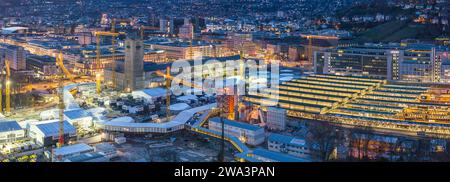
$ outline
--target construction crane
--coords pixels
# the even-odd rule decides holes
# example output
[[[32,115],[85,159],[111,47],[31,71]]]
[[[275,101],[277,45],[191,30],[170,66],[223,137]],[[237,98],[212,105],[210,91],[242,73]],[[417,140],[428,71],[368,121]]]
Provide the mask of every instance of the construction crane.
[[[171,114],[170,111],[171,96],[170,92],[171,88],[171,81],[170,79],[166,79],[166,90],[167,88],[166,93],[166,112],[167,120],[169,120]],[[169,65],[166,69],[166,73],[165,78],[170,78],[171,76],[170,67]]]
[[[10,114],[10,95],[11,91],[10,86],[11,85],[10,78],[10,70],[9,61],[7,60],[5,60],[5,76],[6,74],[5,83],[5,98],[6,96],[5,105],[5,114]],[[3,99],[3,94],[2,92],[3,88],[1,83],[0,85],[0,112],[3,112],[3,107],[2,103]]]
[[[64,74],[69,73],[68,76],[70,80],[71,76],[71,75],[65,67],[63,63],[63,58],[62,53],[61,53],[57,55],[56,60],[56,64],[60,69],[60,71],[58,85],[59,90],[58,95],[58,113],[59,121],[58,140],[57,147],[59,148],[63,146],[64,144],[64,111],[65,107],[64,100],[64,91],[63,80]]]
[[[230,113],[233,113],[233,118],[234,116],[234,95],[229,94],[231,90],[228,88],[223,88],[225,89],[216,90],[218,91],[217,95],[217,99],[219,114],[221,120],[222,126],[222,131],[221,140],[222,142],[220,151],[218,156],[218,160],[222,162],[224,162],[224,145],[225,140],[224,133],[224,124],[223,117],[226,117],[222,114],[229,114],[225,116],[227,116],[230,120]],[[170,88],[171,80],[182,84],[186,86],[199,89],[206,92],[206,88],[202,88],[204,87],[198,85],[182,79],[177,78],[170,75],[170,67],[167,67],[166,72],[167,73],[163,73],[163,71],[159,70],[158,69],[155,73],[159,76],[165,77],[166,81],[167,93],[166,97],[167,111],[165,112],[170,112],[168,108],[169,108],[170,104]],[[169,115],[168,113],[165,114]]]
[[[59,111],[58,115],[59,119],[59,125],[58,140],[57,147],[59,148],[64,145],[64,111],[65,107],[64,100],[64,90],[63,77],[66,76],[71,82],[75,82],[74,77],[67,69],[64,65],[64,60],[62,52],[61,52],[57,55],[56,60],[56,65],[60,68],[60,72],[58,84],[58,88],[60,89],[58,93],[58,107]]]
[[[111,52],[112,56],[112,80],[111,85],[114,89],[116,85],[115,83],[116,81],[115,69],[116,69],[115,57],[115,53],[116,49],[115,46],[116,42],[116,38],[120,35],[126,33],[120,32],[115,32],[115,21],[113,21],[112,25],[111,32],[107,32],[101,31],[93,32],[96,37],[96,59],[94,65],[94,69],[102,69],[102,65],[100,59],[101,54],[100,45],[100,37],[103,36],[108,36],[112,37],[112,48]],[[102,83],[97,79],[101,79],[101,76],[96,76],[97,89],[97,93],[100,93],[101,89],[101,85],[97,83]],[[98,70],[97,71],[95,75],[100,74]]]

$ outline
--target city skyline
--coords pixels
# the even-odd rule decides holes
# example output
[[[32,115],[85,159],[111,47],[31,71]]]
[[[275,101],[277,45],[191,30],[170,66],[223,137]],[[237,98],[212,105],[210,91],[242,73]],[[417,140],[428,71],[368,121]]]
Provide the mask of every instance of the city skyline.
[[[169,1],[147,0],[28,0],[14,1],[0,0],[0,162],[300,162],[446,162],[450,161],[450,49],[449,2],[445,0],[259,0],[175,0]]]

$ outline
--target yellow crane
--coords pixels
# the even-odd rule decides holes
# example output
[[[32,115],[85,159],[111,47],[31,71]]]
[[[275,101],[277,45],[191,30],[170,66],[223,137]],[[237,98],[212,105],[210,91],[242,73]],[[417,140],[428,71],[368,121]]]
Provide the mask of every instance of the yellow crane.
[[[11,92],[10,87],[11,83],[10,78],[10,70],[9,61],[7,60],[5,60],[5,76],[6,74],[5,83],[5,98],[6,96],[5,105],[5,114],[10,114],[10,94]],[[3,107],[2,103],[3,99],[3,95],[2,91],[3,87],[1,83],[0,85],[0,112],[3,112]]]
[[[59,137],[57,145],[58,149],[59,148],[63,145],[64,145],[64,111],[65,107],[64,100],[64,87],[63,80],[64,74],[71,82],[75,82],[73,75],[70,73],[64,65],[64,60],[62,52],[60,52],[56,57],[56,64],[60,69],[61,71],[59,76],[58,87],[60,89],[58,93],[58,97],[59,121],[59,134],[58,132]]]
[[[112,37],[112,48],[111,52],[112,58],[112,76],[111,87],[114,88],[116,87],[116,74],[114,70],[116,69],[116,64],[115,59],[116,61],[115,55],[116,47],[116,39],[119,35],[124,34],[126,33],[122,32],[116,32],[115,27],[116,23],[116,19],[113,19],[112,23],[111,24],[111,32],[101,31],[93,32],[96,37],[96,59],[94,64],[93,65],[94,69],[102,69],[102,65],[100,59],[101,54],[100,45],[100,37],[103,36],[108,36]],[[96,73],[96,81],[97,93],[101,93],[101,76],[98,70]]]

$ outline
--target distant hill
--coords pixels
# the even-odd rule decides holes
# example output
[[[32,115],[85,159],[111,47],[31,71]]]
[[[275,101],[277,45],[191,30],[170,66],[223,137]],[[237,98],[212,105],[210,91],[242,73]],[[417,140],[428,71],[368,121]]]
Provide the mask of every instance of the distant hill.
[[[396,20],[379,25],[369,29],[357,35],[355,40],[358,42],[397,42],[403,39],[413,39],[430,40],[442,35],[441,28],[437,26],[426,25],[422,24],[417,24],[406,21],[402,21]]]

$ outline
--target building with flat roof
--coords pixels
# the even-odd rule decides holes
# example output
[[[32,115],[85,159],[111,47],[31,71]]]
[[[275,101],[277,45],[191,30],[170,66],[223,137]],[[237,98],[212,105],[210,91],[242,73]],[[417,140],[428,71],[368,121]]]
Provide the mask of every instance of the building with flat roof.
[[[223,118],[225,129],[224,128],[225,133],[229,134],[238,138],[245,143],[256,146],[264,142],[265,140],[265,133],[264,128],[262,128],[258,126],[246,123],[230,120]],[[221,132],[222,131],[222,127],[221,118],[217,117],[216,117],[209,119],[209,125],[208,125],[210,130]]]
[[[193,59],[196,55],[200,55],[204,57],[222,57],[224,45],[215,43],[209,43],[202,41],[194,41],[191,43],[187,41],[181,41],[163,40],[156,39],[152,40],[144,41],[147,48],[153,49],[164,50],[166,53],[166,57],[171,60],[186,59]]]
[[[284,109],[273,107],[268,107],[267,112],[267,119],[266,124],[267,128],[271,129],[272,130],[285,130],[286,126],[286,110]]]
[[[294,156],[278,152],[267,150],[268,149],[257,148],[250,152],[237,154],[236,157],[242,160],[242,161],[255,162],[311,162],[310,160],[306,159],[298,158]]]
[[[284,153],[301,158],[303,158],[307,159],[311,158],[312,152],[304,139],[294,137],[290,136],[273,133],[271,133],[268,138],[268,150]]]
[[[18,121],[0,121],[0,144],[9,143],[24,139],[25,137],[25,130],[16,122]]]
[[[84,143],[79,143],[77,144],[64,146],[60,148],[57,148],[53,149],[52,153],[51,158],[53,162],[60,162],[64,161],[69,158],[79,156],[83,154],[88,153],[94,152],[94,148]]]
[[[24,70],[26,69],[26,52],[23,47],[12,45],[4,44],[0,44],[0,62],[8,61],[10,65],[10,69],[17,71]]]
[[[59,120],[50,120],[48,121],[42,121],[29,123],[27,126],[28,133],[29,137],[35,139],[36,143],[36,144],[44,146],[50,146],[54,145],[58,142],[59,136]],[[76,137],[76,128],[66,121],[64,121],[64,141],[68,141]]]
[[[407,45],[391,44],[366,44],[361,46],[341,47],[315,52],[314,61],[314,70],[316,74],[330,74],[341,75],[364,76],[368,77],[386,79],[390,81],[419,82],[446,83],[450,82],[450,60],[448,56],[450,49],[433,45],[423,44],[411,44]]]
[[[56,65],[56,59],[53,57],[47,56],[43,56],[31,55],[27,57],[26,62],[26,69],[29,70],[33,71],[34,75],[32,75],[36,78],[45,80],[48,79],[54,79],[56,74],[58,74],[59,70],[57,66]]]
[[[83,109],[72,109],[74,110],[70,110],[64,111],[64,119],[66,120],[72,125],[76,127],[84,128],[88,128],[93,125],[93,115]]]

